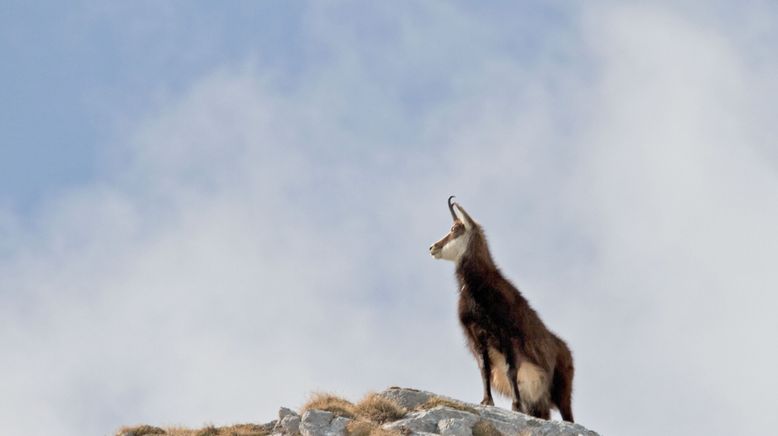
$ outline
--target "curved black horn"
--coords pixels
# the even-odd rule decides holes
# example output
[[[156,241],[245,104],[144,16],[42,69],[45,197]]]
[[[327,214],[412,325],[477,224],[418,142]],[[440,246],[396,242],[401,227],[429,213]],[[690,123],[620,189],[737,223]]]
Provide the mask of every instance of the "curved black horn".
[[[451,200],[456,197],[454,196],[453,195],[448,198],[448,205],[452,218],[452,219],[456,221],[458,219],[454,211],[452,202]]]

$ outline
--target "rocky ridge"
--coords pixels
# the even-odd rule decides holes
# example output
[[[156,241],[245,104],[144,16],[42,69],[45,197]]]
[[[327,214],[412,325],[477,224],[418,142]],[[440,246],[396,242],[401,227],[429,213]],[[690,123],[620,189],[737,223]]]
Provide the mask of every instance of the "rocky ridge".
[[[497,407],[466,403],[432,393],[413,389],[392,387],[381,392],[370,394],[356,404],[331,394],[315,394],[299,413],[283,406],[279,411],[277,419],[265,424],[242,424],[225,427],[208,427],[198,430],[175,428],[165,429],[147,425],[120,429],[116,436],[142,436],[156,434],[172,436],[429,436],[433,435],[456,436],[598,436],[598,434],[578,424],[554,420],[544,420]]]
[[[352,424],[356,418],[341,416],[330,411],[313,409],[304,411],[301,416],[288,408],[280,408],[279,419],[266,425],[274,429],[270,432],[274,436],[345,436],[357,433],[368,435],[398,435],[421,436],[431,435],[454,436],[485,436],[510,435],[533,436],[599,436],[596,432],[587,429],[579,424],[551,420],[547,421],[497,407],[465,403],[428,392],[404,388],[390,388],[376,395],[392,401],[409,412],[401,419],[384,423],[367,431],[354,431]],[[426,409],[418,408],[429,403],[431,399],[442,399],[439,405]]]

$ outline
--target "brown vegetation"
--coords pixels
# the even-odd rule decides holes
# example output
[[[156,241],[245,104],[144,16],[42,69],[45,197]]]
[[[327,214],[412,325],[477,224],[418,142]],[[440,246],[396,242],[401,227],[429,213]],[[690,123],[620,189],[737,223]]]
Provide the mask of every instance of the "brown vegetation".
[[[372,393],[365,396],[356,406],[354,410],[357,416],[364,419],[378,423],[382,423],[394,421],[401,419],[406,415],[407,410],[399,405],[394,401],[375,393]]]
[[[147,425],[143,425],[135,427],[122,427],[116,435],[127,436],[166,435],[171,436],[266,436],[271,433],[266,427],[255,424],[237,424],[237,425],[218,427],[210,425],[200,429],[192,429],[181,427],[171,427],[164,429]]]
[[[433,396],[423,403],[417,406],[415,410],[427,410],[431,409],[435,407],[442,406],[475,414],[478,414],[478,411],[474,408],[462,402],[447,398],[438,396]]]
[[[166,434],[166,431],[161,428],[153,426],[147,425],[141,425],[137,426],[127,426],[120,428],[117,434],[124,436],[140,436],[151,435]]]
[[[381,427],[376,423],[374,422],[362,420],[356,420],[351,422],[347,425],[346,430],[348,436],[403,436],[402,432],[394,430],[388,430]]]
[[[347,400],[329,393],[318,392],[311,395],[311,397],[302,407],[300,412],[302,414],[309,410],[318,410],[327,411],[339,416],[353,419],[357,415],[355,405]]]

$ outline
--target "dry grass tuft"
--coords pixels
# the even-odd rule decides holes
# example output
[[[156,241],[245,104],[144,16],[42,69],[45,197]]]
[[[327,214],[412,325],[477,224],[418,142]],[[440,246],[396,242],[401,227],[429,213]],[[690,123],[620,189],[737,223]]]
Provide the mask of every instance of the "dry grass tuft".
[[[209,426],[202,429],[196,431],[195,436],[219,436],[219,429],[218,429],[214,426]]]
[[[347,436],[404,436],[402,432],[384,429],[374,422],[362,420],[354,420],[347,425],[346,430]]]
[[[193,436],[197,430],[190,429],[181,427],[169,427],[165,429],[167,436]]]
[[[267,428],[256,424],[239,424],[233,426],[217,428],[217,436],[265,436],[270,434]]]
[[[350,402],[340,397],[326,393],[313,393],[311,398],[301,409],[301,414],[309,410],[321,410],[330,412],[338,416],[340,416],[353,419],[356,415],[355,406]]]
[[[365,396],[355,407],[355,411],[356,415],[367,420],[379,423],[384,423],[398,420],[402,418],[407,414],[407,410],[392,400],[379,395],[374,392]]]
[[[472,431],[473,436],[502,436],[502,433],[497,430],[494,425],[487,421],[482,420],[479,421],[473,426]]]
[[[464,403],[454,400],[437,396],[433,396],[423,403],[416,407],[416,410],[428,410],[438,406],[443,406],[458,410],[469,412],[477,415],[478,411],[474,408]]]
[[[166,431],[161,428],[148,425],[138,425],[140,426],[128,427],[123,427],[118,430],[116,434],[124,436],[136,436],[153,435],[166,434]]]
[[[349,436],[370,436],[372,431],[376,430],[378,427],[375,423],[367,421],[355,420],[348,423],[346,427],[346,434]]]
[[[255,424],[239,424],[237,425],[220,427],[216,427],[212,425],[199,429],[191,429],[179,427],[167,428],[167,436],[266,436],[271,433],[266,427]]]

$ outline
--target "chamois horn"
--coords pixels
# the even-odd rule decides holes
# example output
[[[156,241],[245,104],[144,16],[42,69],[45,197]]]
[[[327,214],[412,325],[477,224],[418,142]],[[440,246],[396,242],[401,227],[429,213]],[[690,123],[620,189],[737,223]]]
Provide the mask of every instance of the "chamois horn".
[[[455,221],[458,219],[454,211],[452,202],[451,201],[451,200],[456,197],[454,196],[453,195],[448,198],[448,206],[453,220]]]

